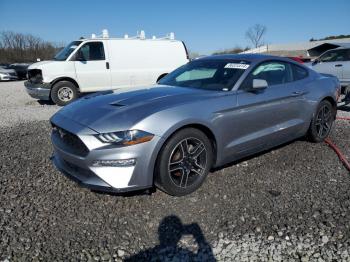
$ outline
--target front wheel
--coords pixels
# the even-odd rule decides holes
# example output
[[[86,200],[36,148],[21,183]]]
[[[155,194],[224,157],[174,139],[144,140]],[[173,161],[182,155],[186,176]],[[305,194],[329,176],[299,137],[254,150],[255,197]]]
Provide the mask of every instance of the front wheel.
[[[321,101],[313,118],[310,125],[309,132],[309,137],[312,142],[321,142],[325,140],[325,139],[329,134],[334,121],[335,115],[334,109],[332,105],[329,101],[325,100],[324,100],[322,101]]]
[[[209,172],[212,165],[213,158],[212,145],[209,139],[204,133],[197,129],[191,128],[187,128],[175,133],[166,143],[161,151],[157,160],[155,182],[156,186],[167,193],[174,196],[181,196],[189,194],[193,192],[201,186]]]
[[[77,88],[72,82],[66,81],[60,81],[54,85],[51,91],[51,98],[54,103],[60,106],[64,106],[70,103],[75,100],[78,96],[78,92]]]

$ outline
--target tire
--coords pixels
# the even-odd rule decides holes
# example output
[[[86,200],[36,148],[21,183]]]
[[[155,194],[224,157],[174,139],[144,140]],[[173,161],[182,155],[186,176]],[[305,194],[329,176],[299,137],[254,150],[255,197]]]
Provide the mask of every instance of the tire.
[[[330,132],[335,118],[335,111],[333,106],[329,101],[325,100],[323,100],[319,104],[312,120],[309,128],[308,135],[310,141],[318,143],[318,142],[322,142],[326,139]]]
[[[64,106],[70,103],[75,100],[78,96],[78,91],[76,85],[69,81],[59,81],[52,87],[51,94],[51,98],[54,103],[60,106]]]
[[[183,196],[192,193],[200,187],[208,174],[213,162],[213,150],[212,143],[204,133],[197,129],[193,128],[187,128],[179,131],[170,137],[166,142],[158,156],[155,172],[155,184],[158,188],[171,195],[176,196]]]

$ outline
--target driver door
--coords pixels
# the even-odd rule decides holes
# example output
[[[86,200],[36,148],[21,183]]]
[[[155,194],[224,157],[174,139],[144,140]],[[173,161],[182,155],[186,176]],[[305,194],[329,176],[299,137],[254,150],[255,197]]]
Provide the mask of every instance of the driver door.
[[[289,63],[278,61],[268,61],[259,65],[250,72],[237,91],[237,109],[240,114],[236,114],[231,124],[233,129],[231,144],[231,154],[239,158],[271,147],[280,144],[297,137],[303,132],[303,128],[305,124],[301,113],[304,99],[303,96],[304,93],[301,85],[296,85],[293,81],[292,69]],[[254,79],[260,79],[265,80],[268,84],[267,88],[260,90],[252,90],[252,84]]]
[[[76,74],[80,90],[83,92],[93,92],[98,91],[107,90],[111,89],[111,78],[108,59],[108,55],[106,47],[104,41],[94,41],[92,42],[88,42],[82,45],[76,53],[74,62]]]

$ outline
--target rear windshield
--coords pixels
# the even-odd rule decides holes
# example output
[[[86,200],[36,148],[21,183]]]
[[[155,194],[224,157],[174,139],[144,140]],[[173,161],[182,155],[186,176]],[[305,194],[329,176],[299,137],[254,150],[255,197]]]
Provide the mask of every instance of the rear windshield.
[[[65,61],[69,56],[82,42],[83,41],[73,41],[63,49],[58,52],[54,58],[54,60],[61,61]]]
[[[229,60],[195,60],[181,67],[170,73],[159,81],[159,84],[165,85],[185,87],[217,91],[227,91],[231,89],[249,66],[249,62],[245,61]]]

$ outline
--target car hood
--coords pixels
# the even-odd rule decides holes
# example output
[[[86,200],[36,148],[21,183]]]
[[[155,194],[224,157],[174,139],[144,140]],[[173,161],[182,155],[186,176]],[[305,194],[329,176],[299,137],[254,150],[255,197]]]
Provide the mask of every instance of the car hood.
[[[123,130],[130,128],[141,120],[154,113],[175,106],[200,100],[217,92],[213,91],[205,91],[196,89],[170,86],[152,86],[154,87],[120,90],[95,93],[82,98],[64,107],[57,113],[78,123],[86,126],[98,132],[109,132]]]

